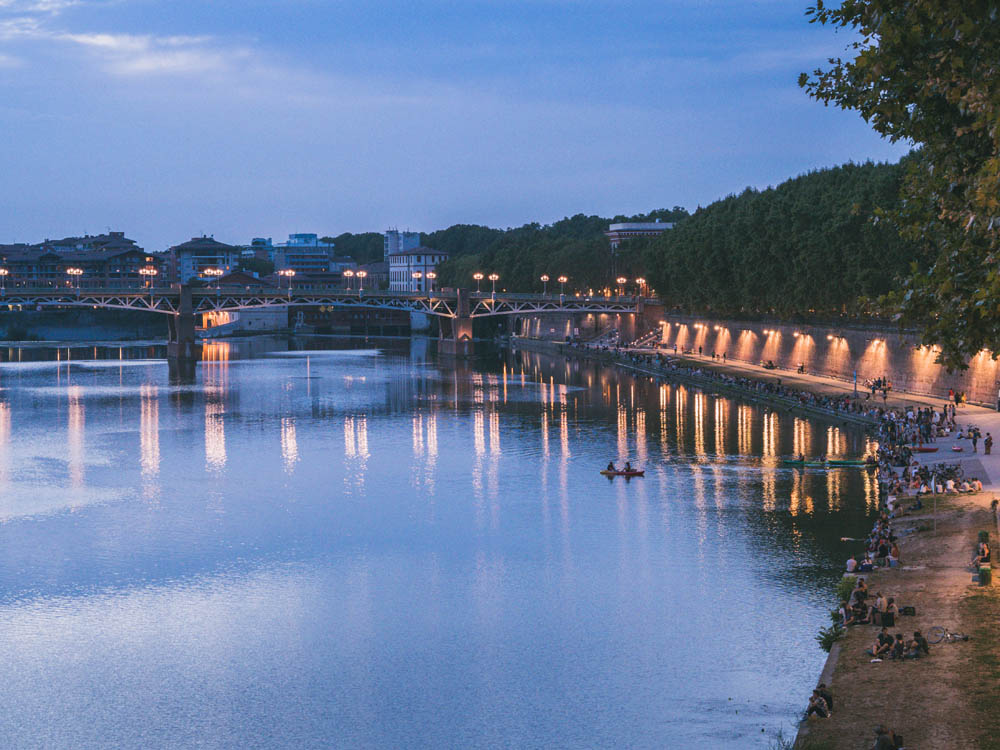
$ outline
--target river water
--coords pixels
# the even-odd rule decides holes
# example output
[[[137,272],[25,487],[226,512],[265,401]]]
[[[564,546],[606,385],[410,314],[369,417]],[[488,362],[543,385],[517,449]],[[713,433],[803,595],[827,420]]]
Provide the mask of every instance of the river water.
[[[783,468],[778,455],[862,454],[865,437],[842,428],[679,386],[537,354],[499,355],[457,367],[434,359],[420,339],[413,342],[220,342],[209,347],[192,380],[171,373],[158,348],[0,349],[0,747],[417,748],[767,747],[775,729],[790,731],[824,662],[813,635],[828,622],[832,588],[848,551],[838,538],[862,533],[874,510],[874,487],[865,471]],[[608,480],[597,473],[611,458],[645,467],[645,478]]]

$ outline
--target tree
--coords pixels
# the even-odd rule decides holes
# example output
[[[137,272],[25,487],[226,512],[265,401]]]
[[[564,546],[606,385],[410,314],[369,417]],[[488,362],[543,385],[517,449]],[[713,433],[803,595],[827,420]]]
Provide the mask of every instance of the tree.
[[[269,275],[274,272],[274,264],[271,260],[253,257],[240,259],[239,269],[243,271],[253,272],[257,273],[259,277],[264,277]]]
[[[852,59],[830,59],[830,69],[800,75],[800,85],[819,101],[858,111],[876,131],[893,141],[908,140],[920,146],[904,180],[904,199],[898,210],[882,215],[911,240],[925,244],[935,259],[925,267],[915,264],[903,289],[887,298],[901,320],[924,325],[924,343],[941,347],[940,361],[952,369],[965,367],[967,360],[985,347],[1000,355],[1000,92],[1000,4],[994,0],[846,0],[836,8],[819,1],[806,12],[812,22],[855,30],[860,37],[849,46]]]

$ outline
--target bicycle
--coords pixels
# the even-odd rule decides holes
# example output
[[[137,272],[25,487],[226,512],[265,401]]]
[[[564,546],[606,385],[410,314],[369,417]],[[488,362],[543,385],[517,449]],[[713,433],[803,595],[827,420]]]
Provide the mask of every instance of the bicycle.
[[[953,632],[942,626],[932,626],[929,630],[926,637],[929,644],[937,644],[943,642],[969,641],[970,637],[969,635]]]

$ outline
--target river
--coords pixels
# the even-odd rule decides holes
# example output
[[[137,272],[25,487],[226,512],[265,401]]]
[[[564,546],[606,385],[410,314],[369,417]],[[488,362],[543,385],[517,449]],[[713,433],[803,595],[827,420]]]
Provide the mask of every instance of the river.
[[[533,354],[488,356],[469,365],[440,362],[416,341],[253,341],[212,343],[192,380],[172,373],[157,346],[0,349],[0,702],[0,747],[413,748],[766,747],[777,728],[790,733],[825,659],[812,637],[829,621],[832,588],[848,551],[838,538],[862,534],[875,510],[875,489],[866,471],[783,468],[776,457],[800,452],[814,456],[864,453],[865,437],[850,429],[588,364]],[[597,474],[612,459],[643,466],[646,477],[626,481]]]

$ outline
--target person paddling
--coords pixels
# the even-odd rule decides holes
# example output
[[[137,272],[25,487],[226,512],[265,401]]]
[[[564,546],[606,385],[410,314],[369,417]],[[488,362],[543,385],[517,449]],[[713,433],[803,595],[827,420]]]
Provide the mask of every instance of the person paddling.
[[[626,472],[630,472],[633,470],[631,465],[629,461],[626,461],[623,470]]]
[[[614,461],[609,461],[606,471],[612,472],[616,472],[617,470],[613,462]]]

